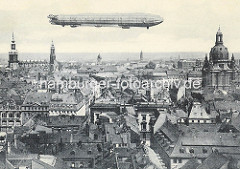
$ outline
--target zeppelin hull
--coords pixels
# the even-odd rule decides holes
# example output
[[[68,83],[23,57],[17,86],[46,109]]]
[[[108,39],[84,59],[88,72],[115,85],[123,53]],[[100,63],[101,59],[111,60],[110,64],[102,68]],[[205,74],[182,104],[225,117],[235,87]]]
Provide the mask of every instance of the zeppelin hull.
[[[163,20],[160,16],[152,15],[139,15],[141,14],[135,15],[125,15],[127,14],[122,15],[118,14],[119,15],[112,15],[108,14],[110,15],[49,15],[48,18],[50,18],[50,23],[54,25],[69,26],[75,28],[73,27],[84,26],[105,27],[121,27],[125,29],[127,28],[134,27],[144,27],[148,28],[159,24],[163,22]]]

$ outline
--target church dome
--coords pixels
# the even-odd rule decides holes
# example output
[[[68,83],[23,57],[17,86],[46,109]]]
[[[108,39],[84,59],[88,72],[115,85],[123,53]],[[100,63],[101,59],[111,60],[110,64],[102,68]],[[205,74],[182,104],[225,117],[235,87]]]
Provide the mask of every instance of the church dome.
[[[210,55],[213,61],[222,60],[228,60],[229,58],[229,54],[228,50],[224,45],[220,44],[217,44],[219,45],[215,45],[212,49],[211,48]]]
[[[210,58],[211,58],[213,62],[215,62],[219,60],[229,60],[229,54],[228,50],[223,44],[223,35],[219,27],[219,29],[216,35],[216,39],[215,46],[211,49],[210,54]]]

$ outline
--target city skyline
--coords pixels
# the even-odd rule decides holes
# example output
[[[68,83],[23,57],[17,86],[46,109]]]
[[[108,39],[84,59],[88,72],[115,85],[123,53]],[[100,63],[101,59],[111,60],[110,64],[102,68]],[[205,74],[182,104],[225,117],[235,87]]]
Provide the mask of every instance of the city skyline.
[[[105,0],[100,2],[86,1],[78,1],[60,2],[55,0],[51,0],[46,2],[34,1],[29,2],[24,0],[20,2],[16,1],[8,2],[4,0],[0,2],[0,10],[2,14],[0,21],[5,24],[0,25],[0,29],[2,33],[0,43],[1,53],[7,53],[9,50],[9,44],[12,32],[15,32],[15,37],[19,53],[35,53],[41,52],[48,53],[52,39],[57,47],[57,52],[61,53],[65,52],[70,53],[93,52],[101,53],[104,52],[138,52],[142,50],[148,53],[151,52],[202,52],[209,53],[210,49],[209,46],[213,46],[215,34],[220,24],[224,37],[224,42],[231,52],[235,53],[240,51],[237,44],[240,39],[239,30],[239,2],[233,1],[222,2],[214,0],[210,2],[202,0],[197,2],[186,0],[180,2],[176,1],[158,1],[154,0],[148,1],[128,1],[128,6],[126,9],[126,4],[121,1],[113,1]],[[119,13],[122,12],[129,13],[139,12],[150,13],[159,15],[164,18],[164,22],[160,25],[149,29],[137,28],[132,28],[128,30],[124,30],[116,28],[95,28],[81,27],[73,29],[66,27],[59,27],[49,24],[47,17],[50,13],[59,14],[103,13]]]

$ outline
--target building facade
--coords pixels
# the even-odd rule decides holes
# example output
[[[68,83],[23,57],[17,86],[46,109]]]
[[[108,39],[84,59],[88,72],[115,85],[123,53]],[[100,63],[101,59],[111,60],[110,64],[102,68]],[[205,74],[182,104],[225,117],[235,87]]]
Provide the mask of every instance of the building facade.
[[[23,119],[21,110],[21,106],[16,104],[15,101],[11,100],[9,101],[4,101],[4,102],[0,104],[0,112],[1,118],[0,116],[1,131],[6,132],[13,132],[13,127],[16,126],[21,126],[23,123]]]

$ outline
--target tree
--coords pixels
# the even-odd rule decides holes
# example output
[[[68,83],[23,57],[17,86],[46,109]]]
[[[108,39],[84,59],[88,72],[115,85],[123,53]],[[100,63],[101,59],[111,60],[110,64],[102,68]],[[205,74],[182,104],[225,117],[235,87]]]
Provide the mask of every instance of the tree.
[[[145,67],[145,68],[150,69],[155,69],[156,68],[156,64],[154,62],[150,61]]]

